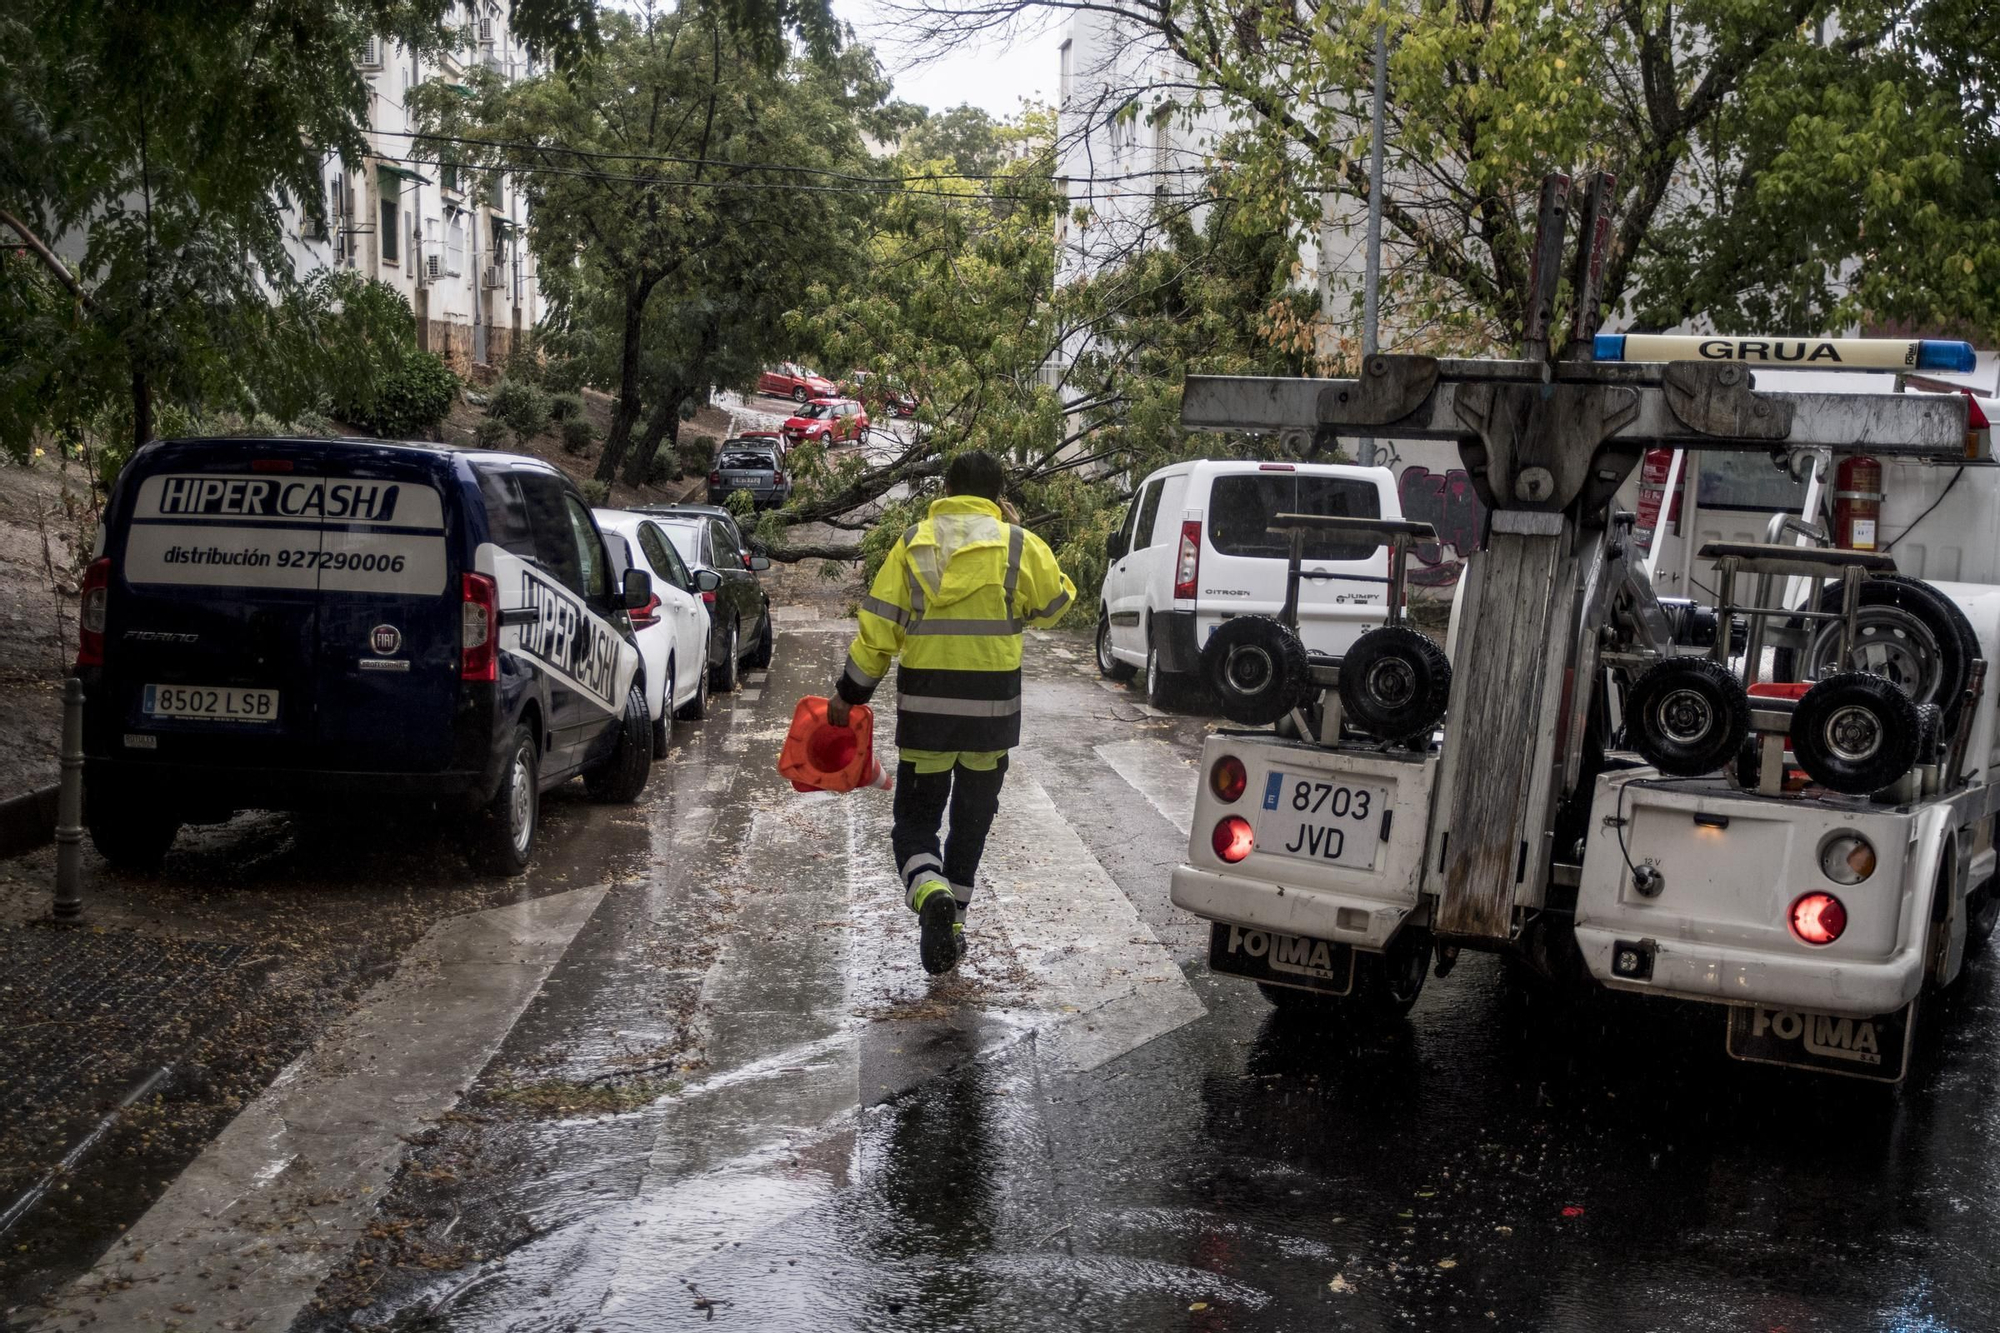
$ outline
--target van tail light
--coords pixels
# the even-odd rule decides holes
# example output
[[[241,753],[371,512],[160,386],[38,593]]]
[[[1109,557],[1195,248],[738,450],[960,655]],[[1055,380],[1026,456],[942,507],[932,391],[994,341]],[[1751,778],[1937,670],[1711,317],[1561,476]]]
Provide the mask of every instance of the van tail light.
[[[479,573],[465,573],[462,577],[462,611],[461,632],[462,656],[461,679],[468,681],[495,681],[497,677],[497,634],[499,619],[497,603],[497,584],[493,578]]]
[[[1212,836],[1212,846],[1215,853],[1223,862],[1234,864],[1243,861],[1254,848],[1254,835],[1250,823],[1241,816],[1228,816],[1215,826]]]
[[[1841,936],[1847,923],[1847,914],[1841,901],[1833,895],[1821,891],[1801,895],[1790,908],[1790,923],[1795,936],[1813,946],[1831,944]]]
[[[1195,598],[1198,578],[1201,525],[1198,521],[1183,522],[1175,573],[1173,596],[1177,600]]]
[[[649,628],[659,623],[659,610],[661,603],[658,595],[650,596],[645,606],[630,612],[630,624],[635,630]]]
[[[75,666],[103,666],[111,563],[110,558],[99,558],[88,567],[82,584],[79,623],[79,643]]]

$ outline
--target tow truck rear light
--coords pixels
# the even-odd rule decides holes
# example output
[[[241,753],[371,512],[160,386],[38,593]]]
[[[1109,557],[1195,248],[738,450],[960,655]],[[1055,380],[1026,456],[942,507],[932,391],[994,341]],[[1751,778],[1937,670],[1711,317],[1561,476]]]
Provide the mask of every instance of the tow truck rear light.
[[[1175,599],[1195,599],[1198,579],[1201,524],[1197,521],[1188,521],[1183,523],[1177,560],[1173,593]]]
[[[1247,788],[1247,772],[1241,760],[1233,756],[1223,756],[1212,768],[1210,778],[1213,792],[1225,803],[1234,803],[1242,797]]]
[[[79,643],[75,666],[102,666],[104,659],[104,637],[107,620],[108,592],[111,564],[110,558],[99,558],[88,567],[82,584],[79,623]]]
[[[1837,940],[1844,931],[1847,921],[1845,908],[1838,898],[1823,892],[1813,892],[1801,896],[1793,904],[1790,911],[1791,928],[1797,937],[1810,945],[1827,945]]]
[[[1238,863],[1244,860],[1254,848],[1254,835],[1250,823],[1240,816],[1229,816],[1217,824],[1212,835],[1212,846],[1217,856],[1226,863]]]
[[[1877,865],[1877,854],[1871,844],[1858,834],[1844,833],[1830,838],[1823,844],[1820,853],[1820,862],[1823,873],[1836,884],[1849,886],[1862,882],[1874,873]]]
[[[497,632],[498,628],[497,585],[494,579],[486,575],[468,572],[462,575],[462,614],[461,629],[462,659],[461,680],[490,682],[497,680]]]

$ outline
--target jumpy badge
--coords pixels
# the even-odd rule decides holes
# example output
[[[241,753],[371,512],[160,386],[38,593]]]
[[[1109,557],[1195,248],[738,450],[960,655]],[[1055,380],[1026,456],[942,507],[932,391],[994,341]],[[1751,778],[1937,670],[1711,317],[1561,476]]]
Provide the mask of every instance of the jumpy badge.
[[[828,699],[808,695],[799,701],[779,757],[778,770],[800,793],[818,790],[845,792],[868,786],[890,791],[893,787],[893,773],[885,772],[872,753],[873,711],[863,704],[852,707],[848,726],[838,727],[827,721]]]

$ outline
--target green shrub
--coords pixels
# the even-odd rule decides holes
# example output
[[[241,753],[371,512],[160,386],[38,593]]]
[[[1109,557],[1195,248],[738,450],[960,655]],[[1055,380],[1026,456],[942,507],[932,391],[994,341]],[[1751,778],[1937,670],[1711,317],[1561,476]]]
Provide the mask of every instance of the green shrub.
[[[595,428],[590,422],[579,417],[561,421],[561,437],[564,450],[570,454],[580,456],[588,453],[597,436]]]
[[[550,396],[538,386],[515,380],[502,380],[492,393],[487,414],[504,422],[522,442],[546,430],[550,420]]]
[[[580,391],[587,379],[587,366],[580,358],[552,358],[542,366],[541,384],[553,393],[574,393]]]
[[[300,414],[293,423],[300,436],[314,438],[337,438],[346,433],[337,422],[319,412],[309,410]]]
[[[532,336],[524,335],[514,340],[509,353],[502,365],[502,378],[516,382],[539,386],[545,383],[546,363],[536,347]]]
[[[383,438],[430,438],[448,414],[461,384],[442,357],[423,351],[410,351],[400,366],[385,373],[379,380],[371,401],[341,408],[341,415],[355,426]]]
[[[550,412],[552,419],[558,422],[566,422],[582,418],[584,414],[584,405],[580,392],[554,393],[550,399]]]
[[[609,483],[593,478],[579,483],[579,490],[586,503],[593,508],[607,505],[609,498]]]
[[[489,449],[498,449],[506,439],[507,427],[505,423],[493,417],[483,417],[474,426],[475,440],[479,447]]]

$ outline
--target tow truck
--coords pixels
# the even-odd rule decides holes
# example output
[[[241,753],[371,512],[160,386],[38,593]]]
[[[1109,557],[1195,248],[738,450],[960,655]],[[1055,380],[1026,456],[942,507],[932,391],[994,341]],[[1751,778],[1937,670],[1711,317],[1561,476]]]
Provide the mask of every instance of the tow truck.
[[[1232,723],[1206,742],[1189,854],[1172,878],[1172,901],[1211,923],[1210,970],[1255,981],[1273,1004],[1358,1028],[1395,1020],[1468,949],[1501,952],[1549,980],[1713,1006],[1731,1056],[1892,1083],[1905,1077],[1923,996],[1951,985],[1995,928],[1996,705],[1985,671],[2000,646],[2000,555],[1991,536],[1997,477],[1977,403],[1926,374],[1972,368],[1969,345],[1916,340],[1600,338],[1595,315],[1613,182],[1599,175],[1582,192],[1569,339],[1550,353],[1571,181],[1544,181],[1521,355],[1513,360],[1372,355],[1352,379],[1188,377],[1182,419],[1190,429],[1277,434],[1307,452],[1360,436],[1453,441],[1490,517],[1483,548],[1468,558],[1443,646],[1405,622],[1405,572],[1412,547],[1436,536],[1424,523],[1280,514],[1271,529],[1294,544],[1329,526],[1390,548],[1385,617],[1337,660],[1305,653],[1285,612],[1231,622],[1203,648],[1202,671]],[[1711,603],[1658,592],[1667,511],[1641,521],[1628,502],[1648,451],[1670,460],[1668,492],[1705,459],[1769,470],[1804,491],[1797,510],[1773,509],[1758,531],[1702,542],[1678,564],[1713,575]],[[1839,459],[1878,459],[1894,496],[1880,528],[1907,530],[1925,496],[1934,507],[1963,482],[1958,523],[1977,523],[1953,581],[1913,578],[1875,541],[1876,523],[1829,528]],[[1894,375],[1886,392],[1785,385],[1791,368]]]

